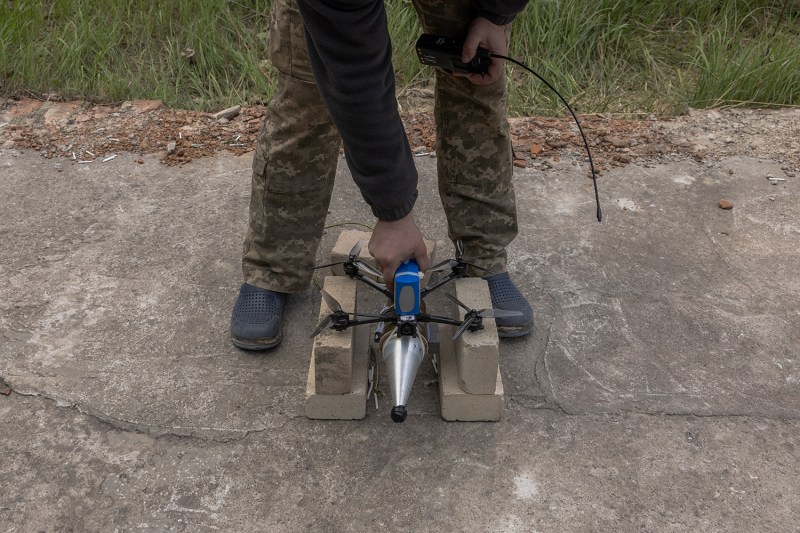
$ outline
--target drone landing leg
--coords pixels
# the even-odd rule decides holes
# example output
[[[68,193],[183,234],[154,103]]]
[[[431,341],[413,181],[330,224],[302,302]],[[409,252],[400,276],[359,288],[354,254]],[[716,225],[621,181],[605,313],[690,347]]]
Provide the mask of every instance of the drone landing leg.
[[[317,419],[339,419],[343,420],[362,419],[366,414],[367,373],[368,361],[368,329],[364,327],[355,327],[340,331],[326,329],[314,338],[307,383],[305,413],[308,418]],[[325,278],[323,288],[346,309],[356,312],[357,281],[345,277],[331,276]],[[332,312],[322,300],[320,312],[320,320]]]
[[[474,332],[466,331],[455,341],[451,340],[453,328],[445,328],[441,336],[441,355],[439,381],[442,417],[447,420],[472,421],[500,421],[503,405],[504,392],[499,366],[498,335],[493,319],[483,319],[484,329]],[[479,278],[464,278],[455,280],[455,290],[457,298],[473,309],[491,308],[491,299],[486,281]],[[464,311],[454,304],[453,317],[464,320]]]

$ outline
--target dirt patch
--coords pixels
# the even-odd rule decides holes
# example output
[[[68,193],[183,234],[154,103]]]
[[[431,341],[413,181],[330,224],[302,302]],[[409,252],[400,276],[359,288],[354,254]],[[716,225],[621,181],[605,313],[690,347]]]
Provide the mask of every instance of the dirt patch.
[[[191,111],[166,109],[157,101],[132,101],[116,106],[98,105],[76,102],[40,102],[22,100],[6,102],[0,109],[0,123],[8,123],[0,129],[0,146],[7,148],[27,148],[39,150],[45,158],[65,158],[77,164],[102,160],[121,152],[144,154],[161,153],[163,163],[170,165],[182,164],[197,158],[213,155],[222,150],[242,154],[252,150],[266,109],[257,107],[243,109],[233,120],[215,120],[212,115]]]
[[[58,158],[76,164],[105,161],[116,153],[159,154],[165,165],[178,165],[223,151],[240,155],[253,150],[266,110],[263,106],[244,107],[234,118],[216,120],[212,114],[164,108],[159,101],[133,101],[111,106],[76,102],[58,102],[23,99],[0,102],[0,147],[38,149],[45,158]],[[787,176],[794,177],[800,170],[800,109],[770,110],[730,109],[694,111],[675,119],[659,120],[655,117],[632,120],[597,114],[580,117],[600,176],[611,168],[636,162],[647,166],[666,159],[693,158],[702,161],[733,155],[769,158],[783,163]],[[564,155],[583,157],[584,148],[576,127],[569,117],[557,118],[528,117],[510,119],[516,167],[546,168]],[[417,155],[434,154],[436,149],[435,128],[431,112],[422,111],[402,113],[410,142]]]

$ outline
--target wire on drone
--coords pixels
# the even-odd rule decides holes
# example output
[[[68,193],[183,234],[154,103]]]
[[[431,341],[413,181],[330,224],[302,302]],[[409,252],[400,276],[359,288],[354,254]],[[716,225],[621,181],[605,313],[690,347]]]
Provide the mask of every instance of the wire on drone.
[[[595,198],[597,209],[596,215],[598,222],[602,222],[602,213],[599,200],[599,195],[597,183],[597,178],[589,145],[579,120],[576,114],[563,96],[546,80],[532,69],[523,63],[510,57],[490,52],[490,56],[496,58],[511,62],[527,70],[542,82],[559,97],[571,114],[577,126],[583,141],[588,157],[593,183]]]

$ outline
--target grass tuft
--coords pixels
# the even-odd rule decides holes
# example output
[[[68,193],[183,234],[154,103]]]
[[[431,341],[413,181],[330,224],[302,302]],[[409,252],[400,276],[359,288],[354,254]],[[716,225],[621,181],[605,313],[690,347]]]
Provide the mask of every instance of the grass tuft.
[[[644,113],[671,115],[690,107],[800,106],[800,4],[794,0],[720,0],[681,2],[642,0],[536,0],[517,18],[512,35],[511,55],[532,67],[560,90],[579,112]],[[57,93],[63,97],[110,103],[134,98],[161,99],[169,106],[209,111],[234,104],[267,102],[274,89],[274,73],[265,59],[270,0],[214,1],[188,0],[108,2],[101,0],[6,0],[0,2],[0,92],[8,95]],[[412,46],[421,29],[410,0],[387,1],[399,90],[431,85],[432,72],[418,63]],[[509,67],[509,104],[512,114],[563,114],[562,104],[537,80],[517,67]]]

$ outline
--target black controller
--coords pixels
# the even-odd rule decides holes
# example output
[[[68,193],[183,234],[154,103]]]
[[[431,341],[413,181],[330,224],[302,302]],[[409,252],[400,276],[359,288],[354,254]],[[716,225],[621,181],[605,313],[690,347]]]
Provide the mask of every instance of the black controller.
[[[492,60],[489,51],[479,47],[475,56],[469,63],[461,62],[463,43],[455,39],[429,34],[422,34],[416,42],[416,48],[419,60],[422,64],[440,67],[448,70],[475,73],[486,73]]]

